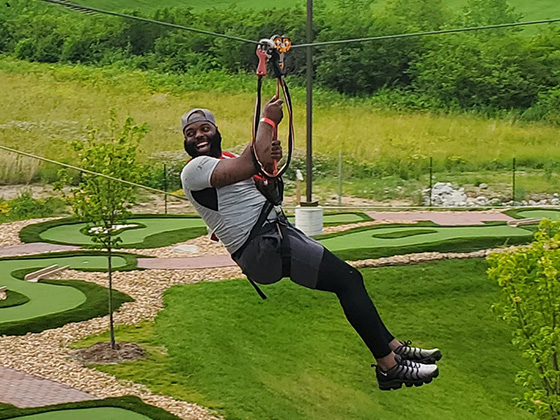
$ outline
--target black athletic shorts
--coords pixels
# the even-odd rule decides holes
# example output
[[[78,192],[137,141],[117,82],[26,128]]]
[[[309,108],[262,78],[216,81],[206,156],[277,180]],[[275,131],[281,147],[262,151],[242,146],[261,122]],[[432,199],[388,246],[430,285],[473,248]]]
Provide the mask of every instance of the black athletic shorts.
[[[281,245],[282,237],[276,223],[267,223],[262,227],[257,235],[242,247],[240,252],[236,252],[231,255],[233,259],[249,279],[260,284],[270,284],[279,281],[283,276],[282,254]],[[294,282],[312,289],[316,288],[319,269],[323,254],[324,248],[320,243],[309,237],[289,223],[285,223],[283,231],[287,234],[290,251],[290,277]]]

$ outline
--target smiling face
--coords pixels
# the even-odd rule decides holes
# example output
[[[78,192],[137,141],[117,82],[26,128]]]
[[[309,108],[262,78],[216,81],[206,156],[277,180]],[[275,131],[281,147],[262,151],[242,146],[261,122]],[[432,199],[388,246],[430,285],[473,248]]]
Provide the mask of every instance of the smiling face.
[[[184,131],[185,140],[184,141],[185,149],[191,157],[195,157],[204,155],[219,158],[221,155],[221,135],[215,125],[207,121],[198,121],[188,125]]]

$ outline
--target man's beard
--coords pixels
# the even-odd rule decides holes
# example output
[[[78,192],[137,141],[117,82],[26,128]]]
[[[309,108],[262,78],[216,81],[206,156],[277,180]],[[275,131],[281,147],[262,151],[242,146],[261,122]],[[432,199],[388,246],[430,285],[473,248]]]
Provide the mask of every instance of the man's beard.
[[[221,143],[222,139],[221,134],[216,127],[216,134],[211,138],[209,138],[210,150],[209,155],[213,157],[220,158],[222,154]],[[187,144],[186,139],[184,142],[184,147],[187,153],[192,157],[196,157],[200,155],[196,147],[196,143]]]

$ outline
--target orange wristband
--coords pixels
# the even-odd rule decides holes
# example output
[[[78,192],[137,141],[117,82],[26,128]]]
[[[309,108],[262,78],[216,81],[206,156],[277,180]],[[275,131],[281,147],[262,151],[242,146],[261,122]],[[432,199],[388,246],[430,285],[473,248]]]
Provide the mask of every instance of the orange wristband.
[[[265,117],[260,119],[260,122],[263,122],[268,124],[273,127],[273,128],[275,131],[277,127],[275,123],[275,122],[270,119]]]

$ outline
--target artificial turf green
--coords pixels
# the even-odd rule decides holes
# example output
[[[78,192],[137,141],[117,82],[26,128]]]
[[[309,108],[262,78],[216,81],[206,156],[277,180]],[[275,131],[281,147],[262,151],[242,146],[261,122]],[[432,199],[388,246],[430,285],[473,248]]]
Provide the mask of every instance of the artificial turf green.
[[[131,248],[142,249],[162,247],[189,240],[207,234],[206,226],[201,218],[189,216],[165,215],[136,215],[127,221],[127,224],[134,224],[138,226],[123,229],[118,235],[122,240],[119,248]],[[44,242],[58,244],[67,244],[87,246],[92,246],[91,238],[87,233],[87,224],[75,218],[69,218],[39,223],[25,227],[20,232],[20,239],[24,242]],[[372,220],[368,215],[359,213],[326,214],[324,218],[325,225],[336,225],[361,222]]]
[[[156,318],[151,342],[167,348],[169,357],[116,366],[102,366],[103,370],[147,385],[161,392],[186,398],[217,408],[230,420],[308,420],[341,419],[363,420],[398,418],[402,420],[425,419],[478,420],[504,418],[511,420],[531,419],[530,415],[516,408],[512,400],[523,392],[514,382],[516,372],[527,365],[510,343],[511,332],[491,311],[490,306],[498,300],[499,288],[487,279],[485,260],[462,260],[363,270],[366,285],[388,327],[401,339],[411,339],[420,346],[439,346],[445,355],[440,363],[440,377],[431,384],[422,387],[389,392],[379,392],[370,364],[374,359],[348,324],[334,295],[302,288],[286,280],[266,287],[267,301],[258,299],[244,280],[176,286],[169,289],[164,298],[165,309]]]
[[[49,419],[65,419],[80,420],[84,419],[115,420],[126,420],[134,418],[127,416],[127,412],[138,415],[133,419],[172,420],[179,420],[179,418],[159,408],[146,404],[136,397],[128,396],[126,397],[110,398],[72,403],[43,407],[23,409],[8,405],[4,405],[0,404],[0,419],[2,420],[18,418],[23,420],[31,417],[21,417],[45,414],[50,415]],[[123,410],[116,413],[117,417],[102,417],[103,414],[99,415],[100,411],[91,411],[87,412],[83,410],[96,410],[100,408],[104,409],[109,408]],[[72,417],[64,417],[69,409]],[[37,419],[43,419],[43,417],[37,417]]]
[[[58,291],[69,289],[74,290],[85,297],[84,301],[79,305],[69,309],[54,313],[40,314],[32,318],[16,319],[6,320],[4,312],[10,309],[17,311],[19,307],[11,308],[2,308],[0,311],[1,320],[0,325],[0,335],[23,335],[29,333],[35,333],[54,328],[60,327],[71,322],[79,322],[106,315],[109,313],[108,306],[108,289],[99,285],[79,280],[43,280],[38,284],[52,287],[56,287]],[[123,303],[133,301],[132,297],[113,289],[113,311],[118,310]]]
[[[182,219],[176,218],[146,218],[138,219],[132,218],[127,220],[127,224],[135,224],[137,221],[146,227],[125,229],[118,235],[122,240],[120,247],[144,248],[146,247],[143,243],[145,238],[154,235],[158,234],[161,240],[167,236],[161,234],[177,231],[188,232],[189,228],[196,228],[200,232],[205,225],[201,219],[197,218],[186,218]],[[60,225],[52,227],[39,234],[40,241],[53,243],[83,245],[92,245],[91,237],[83,233],[86,223],[74,223],[72,224]],[[160,246],[170,245],[169,241],[164,241]],[[177,239],[182,242],[182,236]]]
[[[70,257],[96,257],[103,256],[107,262],[107,255],[106,251],[98,250],[89,250],[85,251],[73,251],[53,252],[46,254],[39,254],[4,257],[0,258],[0,262],[5,261],[16,261],[39,260],[43,263],[42,268],[57,262],[50,262],[53,260]],[[130,253],[116,252],[112,252],[113,259],[117,264],[112,266],[114,271],[123,271],[138,270],[137,261],[137,257],[152,258]],[[78,267],[74,267],[82,271],[107,271],[107,264],[91,267],[85,262]],[[0,270],[0,276],[3,274]],[[16,273],[18,269],[13,272]]]
[[[347,260],[356,260],[419,252],[445,251],[450,252],[464,252],[500,246],[507,244],[516,244],[529,242],[532,238],[533,232],[527,229],[505,225],[489,226],[473,226],[433,227],[419,228],[417,224],[398,227],[381,227],[377,226],[367,229],[361,228],[318,239],[324,246],[341,258]],[[415,235],[405,235],[409,231],[413,231]],[[419,235],[419,233],[426,230],[426,234]]]
[[[517,219],[530,218],[545,218],[553,220],[560,220],[560,210],[547,208],[548,209],[532,207],[534,208],[528,207],[530,208],[519,208],[511,209],[504,211],[504,214]]]
[[[343,212],[339,213],[325,213],[323,217],[323,226],[335,226],[344,224],[357,223],[367,221],[372,221],[373,219],[365,213],[359,212]],[[287,218],[293,223],[295,223],[295,216],[291,216]]]
[[[45,282],[36,283],[23,281],[12,275],[13,271],[20,275],[26,274],[23,270],[32,271],[55,264],[62,266],[68,265],[72,268],[77,269],[85,268],[99,271],[107,269],[107,258],[103,255],[90,256],[78,253],[73,256],[62,257],[50,255],[44,258],[39,257],[20,259],[0,259],[0,283],[9,289],[25,295],[31,300],[27,303],[18,307],[2,308],[0,315],[0,327],[8,322],[17,322],[60,313],[80,307],[86,300],[86,296],[78,288],[59,285],[54,286]],[[126,266],[128,261],[119,256],[114,256],[113,263],[115,269]]]
[[[520,210],[517,214],[523,218],[527,218],[544,219],[544,218],[556,221],[560,220],[560,210],[546,209],[533,209],[531,210]]]
[[[7,290],[6,293],[7,298],[4,300],[0,300],[0,308],[4,308],[13,307],[25,304],[25,303],[29,302],[29,298],[26,296],[17,292],[11,290]]]

